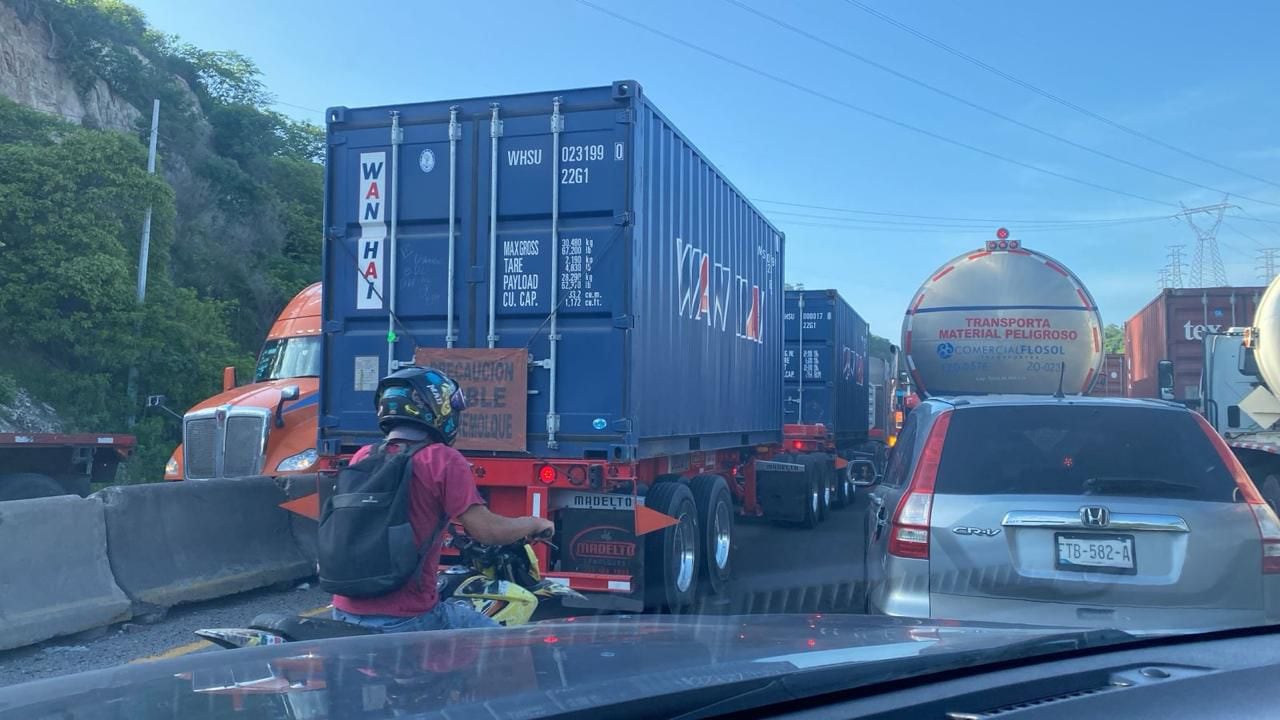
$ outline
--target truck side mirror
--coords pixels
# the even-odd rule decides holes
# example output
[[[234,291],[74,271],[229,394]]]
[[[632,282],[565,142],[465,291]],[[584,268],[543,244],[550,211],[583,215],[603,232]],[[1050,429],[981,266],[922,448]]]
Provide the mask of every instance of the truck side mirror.
[[[1160,398],[1166,400],[1174,400],[1174,379],[1173,362],[1166,360],[1158,361],[1157,370],[1158,387],[1160,392]]]
[[[1240,351],[1238,358],[1238,370],[1243,375],[1257,377],[1259,372],[1253,348],[1242,345]]]
[[[231,366],[228,366],[223,368],[222,385],[222,389],[224,392],[235,388],[237,384],[236,371],[235,367]]]
[[[275,410],[274,416],[275,426],[278,428],[284,428],[284,423],[282,413],[283,404],[288,401],[296,400],[300,395],[300,391],[297,385],[291,385],[282,389]]]

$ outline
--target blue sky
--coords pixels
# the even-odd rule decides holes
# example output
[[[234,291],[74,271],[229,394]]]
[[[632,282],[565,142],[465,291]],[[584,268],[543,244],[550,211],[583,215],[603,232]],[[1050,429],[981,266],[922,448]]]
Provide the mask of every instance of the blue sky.
[[[1184,222],[1166,219],[1088,227],[1077,221],[1171,215],[1168,206],[1084,186],[923,136],[660,38],[570,0],[369,3],[329,0],[134,0],[154,26],[208,49],[236,49],[257,61],[283,112],[320,123],[324,107],[385,104],[596,85],[630,77],[750,198],[887,213],[983,219],[975,222],[854,214],[760,202],[760,207],[787,233],[787,279],[813,288],[836,287],[871,324],[874,332],[896,339],[904,309],[920,280],[951,257],[980,245],[1002,223],[1031,247],[1054,256],[1076,271],[1095,294],[1106,322],[1122,322],[1153,297],[1169,244],[1184,243],[1189,260],[1196,240]],[[1230,12],[1209,12],[1203,3],[1176,1],[1041,3],[860,0],[900,22],[1091,111],[1234,169],[1280,184],[1280,94],[1274,91],[1280,60],[1280,4],[1257,0],[1232,4]],[[1167,203],[1208,204],[1222,195],[1110,161],[1003,121],[904,81],[763,19],[726,0],[593,0],[619,13],[806,88],[1026,164]],[[1257,250],[1280,245],[1280,188],[1189,158],[1115,130],[950,55],[842,0],[738,1],[847,50],[1045,131],[1151,169],[1265,202],[1240,200],[1218,236],[1229,281],[1235,285],[1258,285]]]

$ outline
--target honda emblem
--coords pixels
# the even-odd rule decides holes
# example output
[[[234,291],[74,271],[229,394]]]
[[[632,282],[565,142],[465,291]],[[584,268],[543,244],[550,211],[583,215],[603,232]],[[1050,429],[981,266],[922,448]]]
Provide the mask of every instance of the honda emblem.
[[[1108,527],[1110,520],[1110,513],[1108,508],[1101,506],[1086,506],[1080,508],[1079,512],[1081,524],[1087,527]]]

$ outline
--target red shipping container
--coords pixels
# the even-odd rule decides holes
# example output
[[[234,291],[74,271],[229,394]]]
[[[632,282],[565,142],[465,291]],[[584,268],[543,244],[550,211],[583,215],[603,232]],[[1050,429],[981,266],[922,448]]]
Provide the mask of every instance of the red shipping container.
[[[1125,397],[1127,384],[1126,361],[1125,355],[1121,353],[1109,353],[1105,355],[1102,369],[1088,395],[1092,397]]]
[[[1154,398],[1159,396],[1157,365],[1160,360],[1171,360],[1174,366],[1174,396],[1176,400],[1198,403],[1203,362],[1203,337],[1206,332],[1224,331],[1231,327],[1247,326],[1252,322],[1257,303],[1265,287],[1255,286],[1182,289],[1165,289],[1125,324],[1125,361],[1127,373],[1128,397]]]

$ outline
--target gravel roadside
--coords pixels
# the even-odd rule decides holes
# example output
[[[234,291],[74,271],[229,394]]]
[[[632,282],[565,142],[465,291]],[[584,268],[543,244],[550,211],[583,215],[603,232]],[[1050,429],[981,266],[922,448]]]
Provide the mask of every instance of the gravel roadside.
[[[261,590],[220,599],[171,609],[164,619],[153,624],[125,623],[71,637],[55,639],[38,645],[0,653],[0,687],[36,680],[116,666],[190,645],[200,640],[192,634],[194,629],[243,626],[259,613],[271,612],[302,613],[328,604],[331,597],[308,583],[293,589],[281,591]],[[209,651],[208,646],[193,651]]]

